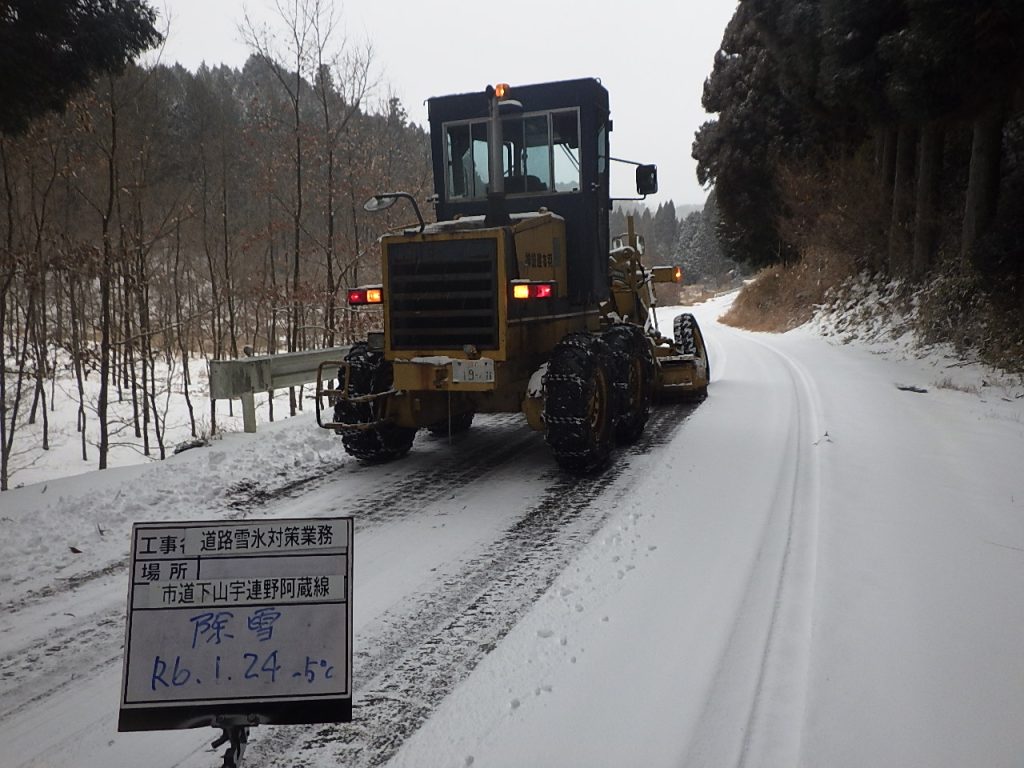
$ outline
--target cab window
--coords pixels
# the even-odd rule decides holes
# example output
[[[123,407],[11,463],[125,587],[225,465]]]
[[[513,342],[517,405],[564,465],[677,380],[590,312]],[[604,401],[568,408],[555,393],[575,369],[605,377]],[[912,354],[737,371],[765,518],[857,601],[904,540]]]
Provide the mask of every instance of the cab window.
[[[487,124],[483,122],[446,125],[445,135],[446,141],[446,166],[448,198],[480,198],[486,196],[489,171],[489,158],[487,146]]]
[[[552,113],[553,172],[554,176],[553,188],[560,192],[578,192],[581,185],[579,127],[579,116],[577,110]]]
[[[579,192],[581,185],[579,122],[578,108],[505,117],[502,121],[502,161],[506,193],[511,195],[565,193]],[[449,199],[480,199],[487,196],[489,175],[489,155],[487,147],[487,120],[449,124],[445,125],[445,138],[447,189]]]

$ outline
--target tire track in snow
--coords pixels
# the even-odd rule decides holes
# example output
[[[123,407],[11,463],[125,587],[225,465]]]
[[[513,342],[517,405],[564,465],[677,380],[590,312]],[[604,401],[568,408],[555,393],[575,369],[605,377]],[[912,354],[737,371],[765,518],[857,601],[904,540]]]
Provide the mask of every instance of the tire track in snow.
[[[781,452],[774,493],[732,628],[686,761],[687,765],[781,766],[798,765],[805,709],[811,640],[820,489],[819,447],[821,408],[814,380],[798,362],[775,347],[746,334],[744,338],[770,354],[786,374],[791,416]],[[722,735],[740,732],[739,742]]]
[[[257,732],[250,748],[262,763],[281,767],[330,763],[349,766],[379,766],[386,762],[409,736],[423,724],[443,698],[467,677],[544,593],[572,559],[601,528],[610,512],[632,487],[628,472],[629,458],[670,442],[696,405],[658,406],[640,442],[615,454],[614,463],[598,476],[575,477],[553,470],[540,479],[548,484],[542,496],[494,543],[431,593],[418,596],[408,612],[379,617],[364,633],[361,646],[370,649],[355,655],[353,724],[274,729],[266,737]],[[613,496],[604,504],[595,503],[611,491]]]
[[[452,445],[439,445],[430,456],[430,463],[398,478],[382,491],[378,489],[354,499],[352,504],[365,512],[360,518],[360,530],[367,530],[419,512],[425,505],[450,497],[460,489],[478,481],[488,474],[532,449],[538,451],[546,448],[540,435],[527,427],[519,414],[501,414],[488,418],[485,423],[471,428],[469,432],[453,438]],[[444,443],[448,439],[423,437],[424,442]],[[486,440],[480,439],[486,429]],[[423,444],[418,441],[413,450]]]
[[[758,342],[782,359],[792,383],[797,403],[797,456],[793,486],[790,497],[785,548],[777,579],[776,596],[754,697],[748,719],[740,765],[745,766],[753,762],[765,765],[798,765],[804,719],[811,647],[820,491],[820,462],[816,448],[821,444],[821,406],[814,380],[798,362],[778,349]]]
[[[363,530],[406,516],[420,510],[424,504],[450,496],[452,491],[475,481],[527,450],[539,437],[526,427],[517,413],[477,416],[476,426],[466,433],[455,436],[450,446],[441,445],[448,439],[429,437],[424,430],[417,438],[410,455],[388,463],[351,466],[356,461],[347,457],[338,468],[347,467],[362,484],[373,483],[373,490],[344,498],[344,504],[361,510],[360,525]],[[277,488],[251,483],[240,489],[232,505],[239,511],[233,516],[241,520],[280,499],[298,497],[326,483],[320,482],[311,485],[292,482]],[[333,480],[336,473],[331,472],[329,479]]]
[[[0,721],[10,718],[36,703],[78,684],[81,678],[88,677],[116,662],[120,662],[125,631],[123,606],[115,610],[87,617],[85,622],[76,624],[42,640],[36,644],[0,658]],[[69,665],[61,661],[73,658],[73,664]]]

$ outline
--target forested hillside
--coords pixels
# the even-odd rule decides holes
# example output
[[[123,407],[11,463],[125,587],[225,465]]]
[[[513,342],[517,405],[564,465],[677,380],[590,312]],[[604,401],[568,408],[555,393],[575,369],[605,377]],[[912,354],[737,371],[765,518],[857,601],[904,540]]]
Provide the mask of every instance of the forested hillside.
[[[991,358],[1020,361],[1024,264],[1024,92],[1024,5],[1017,0],[741,0],[725,34],[703,94],[705,108],[717,116],[698,131],[693,150],[701,183],[714,183],[721,215],[719,237],[727,256],[754,266],[814,264],[817,272],[838,276],[865,269],[883,280],[900,279],[922,291],[924,328],[959,341],[967,337]]]
[[[333,345],[352,338],[356,320],[337,298],[343,288],[377,279],[379,267],[371,251],[377,235],[409,211],[372,216],[362,211],[362,202],[375,192],[398,187],[424,197],[429,187],[429,147],[425,131],[408,123],[402,104],[375,84],[371,49],[347,50],[324,16],[289,20],[307,26],[299,45],[279,44],[257,27],[247,30],[253,54],[241,71],[224,67],[192,71],[160,65],[144,68],[127,62],[156,39],[151,12],[140,4],[126,4],[141,11],[131,21],[148,30],[126,62],[100,61],[74,88],[30,81],[48,96],[5,103],[0,148],[0,323],[3,330],[0,387],[1,486],[5,484],[17,426],[25,417],[46,419],[47,378],[59,366],[79,382],[80,424],[94,415],[103,432],[98,443],[101,469],[105,462],[107,399],[130,399],[135,405],[136,431],[161,433],[155,401],[155,364],[174,359],[187,371],[189,357],[238,357],[246,346],[260,353]],[[55,31],[57,13],[33,19],[31,3],[21,3],[4,24],[4,39],[26,39],[17,25],[46,24],[58,47],[89,35],[91,20],[63,19]],[[82,381],[95,375],[105,388],[96,404],[87,404]],[[3,78],[9,94],[13,64]]]
[[[645,246],[644,261],[650,265],[673,263],[679,226],[675,204],[671,199],[658,205],[654,212],[644,204],[615,204],[609,217],[609,230],[613,238],[627,232],[627,214],[633,214],[635,231],[644,238]]]
[[[645,249],[643,260],[649,266],[673,264],[682,267],[683,277],[681,286],[664,284],[656,286],[659,302],[663,305],[678,304],[683,296],[699,295],[700,290],[714,291],[735,286],[745,272],[735,261],[727,257],[719,241],[718,226],[720,221],[716,191],[712,190],[703,206],[685,205],[677,208],[672,200],[659,204],[653,214],[645,204],[616,204],[609,217],[611,237],[616,237],[627,230],[627,214],[633,214],[635,231],[644,239]]]

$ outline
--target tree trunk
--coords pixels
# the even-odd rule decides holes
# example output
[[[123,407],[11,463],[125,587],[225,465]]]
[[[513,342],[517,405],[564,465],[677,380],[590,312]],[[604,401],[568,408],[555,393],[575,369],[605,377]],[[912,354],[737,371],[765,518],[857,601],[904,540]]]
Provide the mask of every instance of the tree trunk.
[[[68,275],[68,285],[72,355],[78,395],[78,410],[77,427],[80,434],[82,461],[88,461],[86,427],[85,394],[83,372],[84,362],[83,341],[81,331],[81,326],[78,321],[81,314],[76,297],[75,289],[77,277]]]
[[[222,344],[222,333],[223,323],[222,316],[221,289],[210,241],[209,206],[209,176],[205,148],[200,146],[201,173],[202,213],[201,223],[203,247],[210,279],[210,289],[213,307],[211,319],[213,338],[213,357],[217,360],[224,359]]]
[[[901,277],[909,274],[912,248],[911,231],[914,209],[914,195],[913,186],[915,159],[917,140],[917,127],[910,125],[901,125],[898,134],[895,162],[895,177],[893,186],[888,255],[889,270],[892,275]]]
[[[113,77],[108,78],[110,115],[110,133],[111,141],[107,158],[107,195],[106,206],[101,216],[102,264],[100,274],[100,318],[101,332],[100,355],[100,386],[98,395],[97,412],[100,432],[98,468],[102,470],[108,467],[109,440],[108,409],[107,404],[111,371],[111,298],[113,275],[113,250],[110,233],[110,224],[113,213],[118,181],[116,159],[117,149],[117,107],[113,91]]]
[[[896,164],[898,137],[897,128],[890,126],[885,126],[882,130],[879,173],[879,195],[881,199],[881,207],[883,211],[892,211],[893,190],[896,178]],[[871,252],[869,259],[869,263],[873,272],[878,273],[886,272],[888,266],[887,261],[888,254],[880,248]]]
[[[28,356],[29,332],[32,310],[30,309],[26,314],[20,347],[20,352],[16,343],[14,350],[16,357],[17,366],[15,370],[16,380],[14,394],[10,404],[8,429],[3,443],[0,447],[0,454],[3,458],[0,462],[0,490],[8,490],[10,473],[9,460],[13,450],[14,438],[18,421],[18,415],[21,403]],[[8,393],[1,387],[0,392],[6,399]]]
[[[985,232],[995,215],[998,199],[1003,128],[1005,120],[1005,106],[1001,99],[991,105],[975,119],[974,125],[969,177],[961,242],[961,255],[972,260],[978,269],[984,269],[988,266],[975,248],[978,238]]]
[[[268,194],[267,201],[267,230],[268,250],[267,255],[270,286],[270,310],[268,314],[267,354],[277,354],[277,317],[278,292],[276,277],[276,258],[271,199]],[[269,421],[274,422],[274,393],[272,389],[269,394]]]
[[[880,191],[887,208],[891,201],[891,195],[896,174],[896,157],[898,141],[898,127],[886,126],[882,131],[879,174]]]
[[[225,144],[226,139],[222,137],[221,156],[221,204],[223,248],[222,253],[225,284],[224,286],[227,303],[230,343],[232,358],[237,360],[239,356],[237,324],[234,289],[230,256],[228,195],[227,188],[228,180],[227,157]]]
[[[299,293],[300,281],[301,221],[303,204],[302,185],[302,158],[301,123],[298,94],[294,102],[295,168],[295,182],[296,196],[293,217],[293,245],[292,306],[291,325],[288,351],[299,351],[300,320],[300,298]],[[298,404],[295,387],[289,387],[290,416],[296,416]],[[300,92],[301,82],[297,75],[296,95]]]
[[[136,218],[135,273],[136,302],[138,306],[139,351],[142,373],[141,388],[142,392],[143,436],[143,451],[145,456],[149,456],[151,449],[149,435],[151,417],[156,418],[155,412],[151,413],[150,403],[147,396],[153,384],[151,375],[152,355],[152,341],[150,335],[148,281],[145,259],[145,249],[143,243],[143,226],[141,206],[137,201]],[[133,399],[135,398],[134,383],[133,384]],[[155,401],[153,405],[155,411]]]
[[[195,439],[197,433],[194,409],[190,395],[189,349],[184,335],[181,298],[183,291],[180,281],[181,271],[181,223],[179,218],[175,226],[175,243],[173,277],[175,301],[173,302],[175,308],[176,336],[178,343],[178,349],[181,356],[183,369],[183,390],[190,421],[191,435]]]
[[[919,146],[913,255],[911,267],[911,278],[919,281],[929,269],[933,261],[937,244],[939,226],[938,213],[944,149],[944,128],[938,121],[926,123],[922,129]]]
[[[142,438],[144,433],[140,419],[139,383],[136,361],[140,351],[136,349],[135,332],[133,326],[133,285],[135,281],[125,233],[125,221],[119,200],[117,208],[120,235],[118,251],[118,264],[121,281],[121,290],[119,294],[121,298],[122,358],[124,387],[130,389],[131,393],[133,430],[136,438]],[[119,389],[119,402],[123,402],[123,394]]]
[[[10,452],[8,445],[8,430],[7,426],[8,412],[6,381],[6,375],[0,375],[0,492],[8,489],[9,464]],[[0,278],[0,325],[6,325],[7,319],[7,295],[14,276],[14,268],[12,263],[7,273],[7,264],[4,263],[5,273]],[[8,341],[5,335],[0,335],[0,372],[7,370],[7,353]],[[12,257],[5,252],[2,256],[5,262]],[[15,426],[12,422],[11,431],[12,436]]]
[[[334,269],[335,249],[335,191],[334,170],[335,158],[334,148],[330,146],[327,158],[327,215],[326,219],[327,229],[326,263],[327,269],[327,302],[325,322],[326,328],[324,342],[325,347],[333,347],[335,343],[336,307],[336,297],[337,287],[335,283]],[[329,132],[329,123],[326,132],[330,141]]]

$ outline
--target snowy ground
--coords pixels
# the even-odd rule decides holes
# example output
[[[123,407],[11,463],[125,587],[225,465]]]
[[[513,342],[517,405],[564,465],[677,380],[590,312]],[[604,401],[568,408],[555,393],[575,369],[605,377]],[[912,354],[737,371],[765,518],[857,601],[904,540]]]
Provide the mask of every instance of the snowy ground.
[[[47,391],[50,449],[42,451],[44,423],[40,411],[34,425],[25,422],[30,403],[23,402],[9,470],[11,489],[93,471],[98,465],[99,426],[95,413],[99,387],[96,375],[85,379],[86,405],[86,446],[84,459],[81,436],[76,430],[78,404],[76,383],[70,378],[59,378]],[[133,408],[130,389],[122,388],[120,401],[116,390],[111,393],[108,467],[122,467],[159,460],[159,448],[155,431],[149,427],[150,454],[145,455],[143,439],[135,436],[132,424]],[[165,364],[159,362],[156,367],[157,382],[157,405],[166,453],[172,454],[176,446],[194,439],[179,369],[169,370]],[[216,430],[212,429],[207,364],[202,360],[193,360],[190,366],[192,383],[189,388],[196,425],[196,437],[207,438],[216,432],[232,433],[242,430],[241,402],[217,401]],[[286,418],[289,411],[288,390],[278,390],[274,396],[274,415],[276,419]],[[261,393],[254,397],[259,422],[269,422],[269,394]]]
[[[355,723],[338,728],[256,728],[246,765],[594,766],[1020,766],[1024,751],[1024,492],[1024,402],[1019,385],[949,359],[939,350],[918,359],[899,344],[873,345],[802,329],[778,336],[741,332],[715,323],[727,297],[694,308],[710,344],[713,385],[704,404],[659,408],[644,440],[598,480],[575,481],[554,469],[541,439],[513,417],[483,418],[454,444],[420,435],[410,458],[384,467],[363,467],[347,459],[337,438],[316,429],[308,415],[226,438],[163,462],[39,483],[0,495],[0,766],[214,766],[210,730],[117,734],[129,525],[136,521],[355,514]]]

